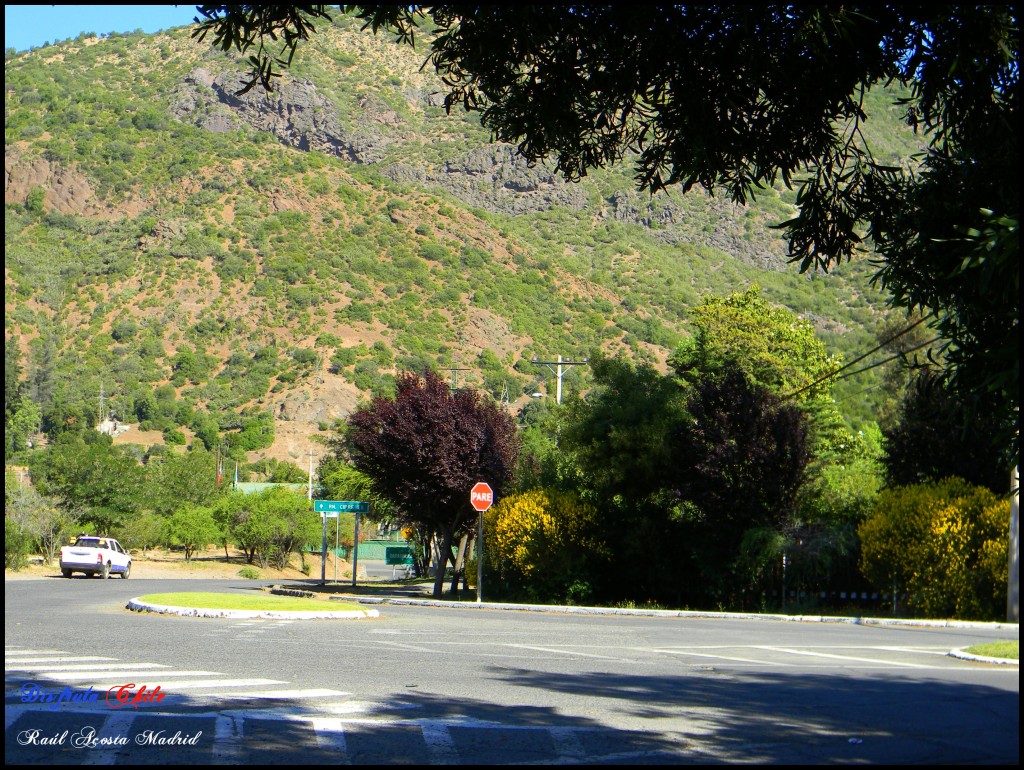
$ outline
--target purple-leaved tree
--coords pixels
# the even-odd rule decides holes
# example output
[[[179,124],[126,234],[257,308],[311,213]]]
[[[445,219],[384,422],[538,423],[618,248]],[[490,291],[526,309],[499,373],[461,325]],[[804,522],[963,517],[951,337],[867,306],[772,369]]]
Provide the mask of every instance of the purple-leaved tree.
[[[379,397],[350,415],[345,448],[354,467],[371,478],[375,492],[393,503],[399,522],[432,533],[440,544],[440,559],[433,589],[435,598],[442,595],[445,570],[458,536],[471,531],[477,516],[469,501],[470,488],[478,481],[486,481],[499,494],[511,478],[518,454],[519,440],[513,418],[494,402],[469,389],[451,390],[438,373],[429,370],[422,375],[406,373],[399,377],[394,398]]]

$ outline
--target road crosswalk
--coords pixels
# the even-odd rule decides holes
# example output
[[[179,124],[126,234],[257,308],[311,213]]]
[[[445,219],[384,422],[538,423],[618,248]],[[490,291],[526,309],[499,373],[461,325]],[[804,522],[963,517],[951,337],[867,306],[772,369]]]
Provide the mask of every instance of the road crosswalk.
[[[599,728],[533,725],[511,726],[455,716],[437,719],[417,718],[413,708],[404,716],[399,708],[379,709],[380,704],[353,699],[350,693],[327,688],[296,688],[289,681],[261,678],[231,677],[217,671],[176,669],[163,663],[78,655],[66,650],[5,647],[5,758],[8,763],[136,764],[141,763],[261,764],[270,751],[278,762],[348,764],[386,764],[561,763],[679,761],[681,744],[645,732]],[[110,692],[122,685],[140,682],[167,694],[157,702],[112,708]]]

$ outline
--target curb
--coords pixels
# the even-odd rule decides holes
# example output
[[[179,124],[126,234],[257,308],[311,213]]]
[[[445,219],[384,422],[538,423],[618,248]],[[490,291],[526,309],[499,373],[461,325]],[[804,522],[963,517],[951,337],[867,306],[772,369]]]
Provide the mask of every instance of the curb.
[[[828,623],[840,624],[942,628],[982,629],[997,630],[1002,629],[1019,630],[1018,623],[944,620],[876,618],[817,615],[790,615],[677,610],[633,609],[621,608],[523,604],[488,602],[465,602],[431,599],[417,599],[401,597],[364,597],[345,595],[336,598],[366,604],[386,604],[420,606],[432,606],[461,609],[485,609],[515,611],[594,615],[612,615],[772,621],[781,622]]]
[[[280,619],[303,620],[359,619],[376,618],[380,616],[376,609],[365,610],[309,611],[251,610],[206,609],[152,604],[135,597],[127,603],[126,608],[132,611],[188,617],[246,619]]]
[[[951,657],[976,662],[1000,665],[1019,666],[1019,660],[1008,659],[977,655],[967,652],[962,649],[953,649],[947,654]]]

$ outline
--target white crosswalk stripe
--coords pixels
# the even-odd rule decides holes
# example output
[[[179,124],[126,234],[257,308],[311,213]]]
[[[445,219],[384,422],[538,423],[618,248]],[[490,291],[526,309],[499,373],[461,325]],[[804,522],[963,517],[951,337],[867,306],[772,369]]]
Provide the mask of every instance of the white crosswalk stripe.
[[[126,681],[146,677],[160,676],[160,678],[173,677],[216,676],[219,672],[207,671],[183,670],[169,670],[163,669],[158,671],[142,668],[134,664],[118,668],[107,667],[99,671],[71,671],[50,668],[40,673],[36,678],[47,681],[92,684],[108,683],[112,681]]]
[[[71,664],[62,666],[60,670],[71,672],[84,672],[89,671],[102,672],[110,669],[109,663]],[[53,664],[5,664],[5,671],[38,672],[54,671]],[[163,664],[147,663],[133,664],[133,668],[138,670],[157,671],[171,667]]]
[[[28,657],[30,658],[25,658],[15,655],[5,654],[5,666],[6,670],[17,670],[17,666],[22,664],[29,665],[61,666],[68,664],[87,662],[116,662],[115,658],[91,656]]]
[[[339,764],[350,764],[348,756],[348,749],[344,731],[344,725],[341,719],[335,718],[315,718],[310,721],[319,747],[331,752],[337,756]]]
[[[302,689],[267,689],[271,687],[289,685],[288,681],[265,678],[225,677],[221,672],[201,670],[179,670],[165,664],[150,662],[122,662],[115,658],[92,656],[76,656],[60,650],[29,650],[5,647],[5,675],[24,673],[27,681],[35,682],[39,687],[53,683],[53,689],[62,684],[81,690],[93,687],[97,690],[105,690],[118,684],[141,681],[151,691],[158,687],[168,695],[184,690],[190,699],[208,696],[241,697],[262,700],[274,699],[305,700],[343,698],[350,693],[324,688]],[[74,704],[64,703],[59,705],[73,707]],[[38,704],[49,707],[54,704]]]
[[[617,762],[649,757],[650,753],[629,730],[610,735],[605,728],[507,725],[459,716],[438,719],[422,718],[413,705],[354,700],[350,693],[324,688],[292,688],[287,681],[225,676],[217,672],[180,670],[163,663],[125,662],[109,658],[87,658],[87,663],[64,651],[6,649],[5,662],[9,688],[5,708],[5,736],[17,744],[17,732],[45,727],[44,717],[57,720],[44,734],[58,734],[75,718],[74,730],[92,730],[99,745],[80,755],[78,764],[98,765],[131,763],[142,754],[133,742],[155,729],[167,737],[180,733],[203,738],[194,748],[181,746],[175,760],[185,764],[251,764],[265,749],[259,747],[279,741],[274,751],[306,755],[311,749],[321,762],[340,765],[358,764],[370,759],[384,763],[418,762],[439,765],[464,764],[466,748],[491,743],[510,753],[513,763],[536,761],[544,746],[549,746],[553,763],[578,764],[609,758]],[[150,692],[159,686],[169,697],[181,692],[179,700],[164,699],[137,709],[108,710],[105,698],[110,687],[132,681],[145,684]],[[96,684],[94,700],[56,703],[23,702],[21,687],[30,682],[55,696],[65,688],[81,693]],[[58,756],[41,745],[37,754],[27,756],[44,764]],[[133,740],[120,745],[114,741],[126,737]],[[25,674],[23,683],[16,682],[18,673]]]

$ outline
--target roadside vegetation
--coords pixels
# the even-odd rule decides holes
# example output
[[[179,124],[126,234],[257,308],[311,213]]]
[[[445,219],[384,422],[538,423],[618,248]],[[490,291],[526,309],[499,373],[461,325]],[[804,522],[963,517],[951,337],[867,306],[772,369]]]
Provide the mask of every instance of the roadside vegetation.
[[[434,594],[440,597],[446,572],[454,592],[476,575],[472,559],[476,520],[465,492],[477,478],[492,482],[499,502],[484,515],[487,598],[562,603],[785,611],[826,609],[994,620],[1005,612],[1009,481],[994,489],[991,468],[1007,461],[978,430],[963,432],[955,410],[925,408],[928,395],[947,407],[951,394],[935,387],[907,389],[888,428],[850,429],[831,394],[830,375],[841,363],[796,314],[768,303],[757,289],[708,297],[689,316],[696,333],[669,357],[671,372],[596,352],[589,361],[594,385],[584,398],[574,395],[560,405],[531,400],[515,419],[484,394],[451,388],[435,373],[403,375],[394,396],[380,396],[353,412],[318,468],[320,497],[373,501],[374,520],[404,529],[421,575],[434,567]],[[30,547],[52,556],[54,547],[78,530],[111,532],[132,550],[170,544],[190,555],[212,543],[239,547],[252,568],[284,567],[297,555],[302,565],[322,529],[303,492],[280,487],[246,495],[220,480],[216,456],[200,449],[144,463],[97,433],[69,435],[34,455],[32,487],[7,478],[7,566],[16,567]],[[960,452],[967,445],[978,462],[963,464],[964,479],[937,475],[930,456]],[[932,445],[912,469],[905,446],[895,440],[926,430]],[[352,546],[355,522],[348,518],[337,543],[331,528],[329,546]]]
[[[76,40],[7,58],[6,146],[15,180],[5,215],[5,567],[18,570],[33,553],[51,565],[60,545],[79,532],[111,534],[133,551],[172,546],[190,560],[211,545],[244,552],[246,577],[306,560],[322,529],[304,494],[284,486],[248,495],[234,491],[234,480],[302,485],[308,472],[293,462],[265,459],[284,418],[328,381],[356,394],[345,409],[331,402],[308,428],[323,448],[316,480],[321,498],[371,502],[372,519],[403,530],[421,575],[433,568],[435,596],[476,578],[471,483],[486,479],[498,496],[484,519],[487,598],[580,604],[781,611],[825,610],[996,619],[1005,613],[1010,447],[991,444],[1012,428],[982,401],[969,404],[934,374],[948,362],[922,317],[889,312],[866,259],[800,275],[785,265],[785,245],[769,226],[795,215],[796,192],[767,186],[745,205],[670,191],[642,199],[623,168],[598,169],[570,187],[548,168],[518,168],[470,116],[440,107],[414,53],[359,35],[355,21],[341,17],[294,73],[317,88],[302,95],[328,127],[307,130],[304,141],[326,136],[345,151],[326,153],[288,139],[291,127],[243,120],[211,96],[218,77],[244,65],[198,49],[184,32]],[[910,167],[922,141],[892,115],[867,131],[885,162]],[[159,432],[159,443],[121,445],[96,430],[107,421]],[[556,354],[580,363],[564,371],[560,404],[545,360]],[[354,519],[327,534],[331,548],[355,545]],[[885,97],[875,89],[865,101],[875,115]]]

